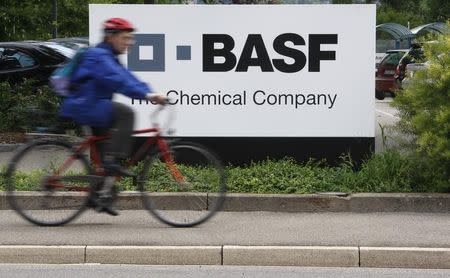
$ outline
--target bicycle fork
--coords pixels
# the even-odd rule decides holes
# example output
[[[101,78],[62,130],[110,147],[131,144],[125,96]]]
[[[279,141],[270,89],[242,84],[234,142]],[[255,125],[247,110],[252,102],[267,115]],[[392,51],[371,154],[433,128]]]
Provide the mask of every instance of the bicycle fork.
[[[184,177],[180,171],[178,169],[175,162],[174,163],[173,157],[169,150],[167,143],[162,140],[158,140],[158,145],[163,156],[164,161],[165,161],[168,168],[172,174],[172,175],[179,184],[184,184],[185,182]]]

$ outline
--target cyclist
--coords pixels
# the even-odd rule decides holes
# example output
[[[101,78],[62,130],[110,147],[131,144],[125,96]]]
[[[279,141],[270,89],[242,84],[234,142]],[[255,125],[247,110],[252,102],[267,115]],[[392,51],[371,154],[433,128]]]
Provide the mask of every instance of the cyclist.
[[[103,186],[99,193],[99,197],[95,206],[98,211],[103,211],[115,216],[119,214],[112,206],[113,199],[114,175],[130,176],[134,175],[119,165],[118,160],[127,157],[130,151],[134,118],[134,113],[132,109],[124,104],[112,101],[113,94],[117,92],[132,98],[146,99],[158,104],[164,104],[167,100],[166,96],[154,93],[147,84],[140,81],[118,61],[118,55],[125,53],[133,43],[133,33],[135,29],[129,21],[121,18],[110,18],[103,23],[104,37],[103,42],[85,52],[82,59],[73,73],[71,79],[72,91],[65,99],[61,108],[60,115],[65,118],[69,118],[82,125],[90,126],[94,135],[104,135],[109,132],[112,138],[104,148],[103,163],[106,176]]]

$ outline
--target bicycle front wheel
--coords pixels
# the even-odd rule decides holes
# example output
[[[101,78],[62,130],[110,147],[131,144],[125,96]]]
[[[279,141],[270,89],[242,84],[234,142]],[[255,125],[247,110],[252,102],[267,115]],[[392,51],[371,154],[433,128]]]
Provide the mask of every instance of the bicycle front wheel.
[[[222,164],[216,156],[204,147],[193,143],[181,143],[170,147],[167,153],[161,153],[145,161],[140,177],[140,189],[142,193],[144,207],[160,220],[165,223],[177,227],[191,227],[204,222],[214,215],[221,208],[225,198],[226,189],[225,174]]]
[[[8,200],[13,209],[31,223],[42,226],[56,226],[65,224],[77,217],[85,209],[90,193],[92,180],[88,177],[91,172],[87,159],[82,155],[77,155],[70,144],[57,140],[45,140],[41,141],[34,141],[18,151],[9,164],[6,174],[6,185],[8,192]]]

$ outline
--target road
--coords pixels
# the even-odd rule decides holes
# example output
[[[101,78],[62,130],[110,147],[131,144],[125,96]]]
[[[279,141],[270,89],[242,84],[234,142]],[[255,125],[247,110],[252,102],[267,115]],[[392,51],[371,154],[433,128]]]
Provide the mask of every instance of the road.
[[[267,212],[221,212],[205,224],[192,228],[173,228],[159,222],[146,211],[121,211],[121,216],[115,217],[90,211],[84,214],[77,220],[63,227],[37,227],[26,222],[10,210],[0,210],[0,242],[4,245],[80,245],[171,246],[225,245],[326,246],[363,246],[426,247],[450,247],[450,213],[444,213],[289,213]]]
[[[149,277],[156,278],[160,277],[171,278],[243,278],[247,277],[270,278],[274,277],[291,278],[297,277],[310,278],[322,277],[323,278],[358,278],[362,277],[369,278],[397,277],[420,278],[424,277],[431,278],[442,278],[450,276],[450,270],[395,269],[353,268],[316,268],[294,267],[248,267],[226,266],[152,266],[130,265],[0,265],[0,277],[33,278],[62,277],[68,278],[71,277],[81,278],[88,277],[104,278],[117,277]]]

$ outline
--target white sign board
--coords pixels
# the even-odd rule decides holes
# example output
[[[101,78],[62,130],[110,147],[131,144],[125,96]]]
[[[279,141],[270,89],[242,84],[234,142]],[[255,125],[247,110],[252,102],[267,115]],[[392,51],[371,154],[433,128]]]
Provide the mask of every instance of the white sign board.
[[[90,39],[92,44],[102,40],[101,23],[108,18],[119,17],[128,19],[137,27],[136,44],[122,60],[138,77],[151,85],[155,91],[168,94],[177,109],[177,116],[175,124],[176,136],[223,137],[374,137],[374,103],[375,17],[376,5],[90,5]],[[133,106],[138,114],[137,128],[149,127],[149,112],[156,106],[121,97],[117,100]]]

